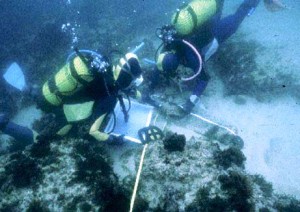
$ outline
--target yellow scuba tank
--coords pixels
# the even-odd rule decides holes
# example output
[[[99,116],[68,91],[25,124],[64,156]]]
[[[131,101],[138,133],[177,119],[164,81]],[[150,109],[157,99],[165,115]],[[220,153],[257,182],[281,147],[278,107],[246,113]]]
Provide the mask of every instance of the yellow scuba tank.
[[[187,35],[193,32],[194,29],[200,26],[211,18],[216,13],[217,9],[217,5],[216,0],[194,0],[191,2],[183,8],[177,11],[173,16],[171,21],[177,31],[179,35]]]
[[[119,59],[119,63],[115,66],[113,67],[113,71],[114,79],[117,80],[121,71],[125,66],[127,63],[127,61],[133,58],[136,58],[134,59],[139,60],[136,54],[130,52],[126,54],[125,57]]]
[[[53,78],[49,79],[43,86],[42,91],[44,98],[52,105],[57,106],[63,104],[62,100],[64,96],[69,96],[73,94],[80,89],[86,84],[90,82],[94,79],[94,76],[83,60],[78,56],[77,56],[58,71]]]

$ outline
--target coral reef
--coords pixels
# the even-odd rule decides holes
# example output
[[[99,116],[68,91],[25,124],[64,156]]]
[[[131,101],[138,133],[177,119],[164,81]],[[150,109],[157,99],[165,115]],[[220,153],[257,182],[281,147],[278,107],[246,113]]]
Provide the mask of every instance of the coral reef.
[[[45,203],[44,203],[39,200],[33,200],[29,205],[27,209],[26,208],[26,212],[50,212],[50,211],[47,207],[46,205],[45,207]]]
[[[19,152],[24,150],[28,144],[27,144],[23,142],[19,142],[15,140],[12,138],[11,137],[10,144],[8,147],[8,151],[12,153],[15,152]]]
[[[222,190],[228,195],[228,201],[230,204],[228,207],[229,210],[242,211],[249,211],[253,210],[254,206],[255,205],[251,202],[251,198],[253,194],[252,188],[250,182],[247,177],[247,176],[238,172],[233,171],[229,171],[228,175],[222,175],[218,177],[219,182],[220,180]]]
[[[254,178],[253,179],[253,180],[259,187],[265,197],[271,197],[273,192],[273,188],[272,184],[266,181],[263,176],[259,175],[254,175],[250,177]]]
[[[18,203],[16,202],[12,202],[10,203],[5,203],[1,205],[0,210],[4,212],[5,211],[11,212],[16,211],[18,211]]]
[[[242,149],[244,145],[244,142],[241,137],[236,135],[230,134],[226,131],[222,131],[219,127],[215,126],[211,127],[204,133],[204,134],[207,138],[213,141],[213,140],[217,140],[219,144],[224,145],[228,147],[233,147],[238,149]]]
[[[245,40],[242,34],[235,39],[231,39],[224,43],[216,55],[211,68],[217,71],[215,74],[220,78],[225,85],[225,95],[243,95],[253,97],[260,101],[266,101],[280,96],[284,94],[289,94],[298,98],[300,97],[294,90],[299,86],[290,73],[292,72],[291,67],[288,67],[281,64],[281,58],[277,55],[266,55],[270,53],[263,46],[256,41],[252,40]],[[264,61],[259,61],[260,58],[264,58]],[[219,68],[213,68],[215,64]],[[270,58],[269,60],[265,58]]]
[[[180,134],[174,133],[167,133],[166,137],[163,140],[164,148],[169,151],[171,152],[174,151],[184,151],[185,143],[186,145],[186,140],[185,136]]]
[[[226,205],[230,204],[229,203],[225,198],[221,198],[221,197],[217,195],[216,197],[212,198],[210,198],[209,193],[210,191],[211,190],[206,187],[202,187],[204,188],[201,188],[197,191],[195,200],[189,205],[186,207],[186,211],[190,212],[203,211],[214,211],[218,212],[225,211],[226,209]]]
[[[112,170],[109,164],[109,162],[107,156],[105,157],[103,146],[102,148],[94,142],[87,141],[83,140],[82,142],[79,142],[75,144],[75,151],[74,155],[76,160],[77,170],[75,173],[76,179],[79,181],[84,181],[86,182],[95,181],[99,178],[109,178],[109,175],[112,174]]]
[[[229,148],[223,151],[216,151],[214,154],[214,158],[216,162],[216,164],[222,166],[226,169],[230,167],[234,164],[239,167],[244,168],[244,163],[246,160],[246,158],[242,152],[242,151],[236,148],[232,147]]]
[[[107,151],[110,146],[91,140],[66,138],[58,140],[51,140],[43,150],[43,142],[34,145],[20,153],[0,156],[0,165],[6,168],[0,170],[0,195],[4,198],[0,199],[0,210],[47,211],[73,211],[79,209],[83,211],[99,210],[104,211],[128,211],[134,180],[135,172],[120,173],[122,169],[116,169],[111,166],[117,163],[119,168],[134,162],[136,169],[139,162],[140,148],[132,148],[120,156],[118,161],[113,161],[110,157],[114,150]],[[244,157],[240,150],[230,145],[222,151],[220,146],[225,146],[218,140],[212,140],[212,136],[206,137],[197,133],[187,140],[183,151],[166,151],[163,142],[153,142],[148,145],[136,201],[134,208],[138,211],[249,211],[266,211],[283,210],[296,211],[299,207],[299,202],[291,197],[277,196],[273,193],[272,186],[260,176],[249,175],[243,170]],[[177,135],[171,132],[170,137]],[[220,139],[224,136],[220,133]],[[118,177],[122,175],[122,180]]]
[[[119,185],[117,177],[113,173],[109,163],[108,157],[104,150],[99,143],[89,141],[81,139],[78,140],[69,138],[64,140],[51,140],[50,144],[47,143],[47,147],[43,148],[43,142],[38,143],[27,149],[22,153],[13,154],[10,156],[1,156],[1,162],[6,165],[4,170],[0,169],[1,189],[0,195],[4,197],[0,201],[0,209],[16,207],[19,210],[32,210],[46,206],[51,211],[74,210],[78,208],[88,211],[88,207],[101,209],[118,207],[117,211],[123,211],[127,210],[129,204],[128,193]],[[113,204],[116,200],[125,202],[120,205]],[[38,201],[31,201],[38,196]]]
[[[105,152],[103,148],[98,142],[87,141],[78,142],[75,146],[75,155],[76,163],[75,182],[83,182],[90,188],[90,192],[93,193],[93,201],[98,205],[105,211],[128,211],[129,207],[129,198],[130,194],[119,185],[117,176],[113,172],[112,168],[109,163],[109,159]],[[117,202],[120,204],[115,204]]]
[[[282,195],[284,196],[279,196],[279,199],[275,202],[274,206],[278,211],[291,212],[296,212],[300,211],[300,201],[292,198],[288,196],[286,196]]]
[[[234,146],[228,145],[226,149],[220,151],[220,145],[224,146],[220,140],[223,136],[222,133],[219,138],[215,135],[217,140],[212,140],[212,137],[193,137],[186,141],[185,151],[181,152],[172,152],[164,151],[164,147],[163,143],[157,142],[149,144],[148,151],[143,170],[139,193],[142,198],[148,202],[150,211],[245,211],[274,210],[274,204],[278,199],[267,183],[262,180],[247,174],[244,170],[245,157],[240,150]]]
[[[229,41],[224,43],[218,52],[216,56],[215,61],[221,68],[218,74],[220,77],[228,87],[226,85],[227,94],[230,95],[244,94],[249,95],[253,95],[257,88],[256,87],[257,85],[254,86],[254,78],[250,75],[258,69],[257,65],[255,61],[257,52],[261,50],[262,46],[254,41],[247,41],[240,40],[236,41]]]
[[[31,157],[36,158],[43,158],[49,156],[50,152],[51,154],[50,141],[48,140],[38,140],[36,144],[35,142],[32,146],[31,145],[30,152]]]
[[[211,190],[206,187],[200,188],[197,192],[195,200],[191,204],[186,207],[187,211],[252,211],[255,205],[251,202],[252,192],[252,188],[250,183],[245,175],[235,172],[230,171],[228,175],[222,175],[217,178],[221,184],[221,188],[225,195],[220,192],[219,194],[211,195]]]
[[[41,140],[52,138],[54,137],[54,136],[61,127],[60,125],[59,127],[59,121],[57,117],[58,116],[53,113],[45,113],[40,119],[35,121],[33,124],[33,129],[38,132],[41,137],[42,137]]]
[[[16,186],[14,187],[21,188],[31,186],[37,186],[37,183],[41,181],[42,177],[42,173],[40,168],[36,161],[25,155],[21,153],[17,153],[12,155],[11,154],[10,163],[5,166],[5,174],[7,177],[7,181],[11,181],[11,185]]]
[[[192,202],[197,191],[196,187],[200,188],[205,184],[211,184],[214,180],[214,173],[217,175],[222,170],[218,171],[213,163],[213,157],[212,152],[208,151],[208,149],[215,149],[215,144],[209,141],[190,139],[187,143],[183,152],[167,152],[165,151],[162,143],[157,142],[150,145],[148,149],[148,154],[144,167],[140,193],[142,197],[149,201],[149,208],[160,210],[170,209],[174,210],[184,210],[187,204]]]

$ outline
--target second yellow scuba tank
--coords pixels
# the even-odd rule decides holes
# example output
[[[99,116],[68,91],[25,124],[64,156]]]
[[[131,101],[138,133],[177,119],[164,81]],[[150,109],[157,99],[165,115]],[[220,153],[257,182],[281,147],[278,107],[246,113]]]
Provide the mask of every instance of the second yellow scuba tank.
[[[172,18],[172,23],[175,27],[176,30],[179,35],[187,35],[193,32],[194,29],[200,26],[211,18],[216,13],[217,9],[217,5],[216,0],[193,0],[193,1],[175,13]]]
[[[81,88],[85,84],[91,82],[94,78],[94,76],[89,69],[84,61],[78,56],[70,61],[56,73],[54,77],[48,80],[43,86],[42,90],[44,98],[52,105],[58,106],[62,104],[62,100],[63,96],[69,96],[73,94]]]

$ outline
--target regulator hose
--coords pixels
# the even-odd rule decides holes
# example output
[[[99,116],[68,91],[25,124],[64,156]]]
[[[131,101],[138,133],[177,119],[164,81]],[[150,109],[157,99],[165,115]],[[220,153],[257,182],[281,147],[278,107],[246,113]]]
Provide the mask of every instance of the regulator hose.
[[[77,55],[79,54],[77,53],[84,54],[95,55],[99,57],[102,57],[100,54],[94,51],[85,49],[81,49],[83,50],[76,50],[70,54],[68,55],[67,59],[66,63],[67,61],[67,63]]]
[[[189,81],[194,79],[201,73],[203,62],[201,56],[197,50],[192,44],[187,41],[183,39],[182,42],[190,48],[192,49],[192,50],[196,55],[198,59],[199,63],[198,71],[192,76],[187,78],[181,78],[182,81]]]

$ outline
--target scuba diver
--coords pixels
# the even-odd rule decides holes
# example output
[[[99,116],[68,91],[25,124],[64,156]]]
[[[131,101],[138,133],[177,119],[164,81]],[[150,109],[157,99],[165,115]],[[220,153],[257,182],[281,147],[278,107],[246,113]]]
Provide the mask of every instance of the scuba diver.
[[[185,5],[174,14],[172,18],[171,25],[166,25],[161,28],[157,29],[156,35],[163,41],[158,49],[155,56],[156,62],[156,67],[149,79],[151,83],[148,90],[143,95],[143,100],[156,107],[161,107],[158,103],[151,98],[149,92],[155,88],[159,82],[160,72],[167,78],[178,77],[178,70],[179,64],[192,69],[192,73],[190,77],[181,78],[181,82],[188,84],[196,83],[191,94],[184,104],[180,106],[184,114],[189,114],[199,100],[199,98],[204,91],[208,83],[209,77],[205,70],[204,62],[208,60],[217,50],[219,45],[226,41],[229,37],[235,33],[242,22],[247,16],[251,15],[261,0],[244,0],[234,14],[221,18],[224,0],[194,0]],[[159,55],[157,56],[158,51]]]
[[[67,134],[71,129],[73,125],[84,121],[90,124],[90,128],[88,134],[99,141],[106,141],[109,143],[122,143],[124,140],[124,136],[106,133],[102,131],[107,118],[110,118],[118,101],[124,114],[124,120],[128,119],[128,115],[129,109],[126,108],[123,99],[123,95],[137,94],[136,86],[143,81],[142,72],[137,56],[132,53],[127,53],[125,57],[120,59],[119,64],[112,66],[110,62],[107,58],[96,52],[88,50],[81,50],[75,49],[75,52],[68,57],[66,65],[59,70],[55,75],[47,80],[38,92],[29,92],[35,94],[34,97],[37,102],[39,108],[48,113],[54,113],[59,126],[55,136],[62,136]],[[27,145],[37,141],[43,135],[39,135],[28,128],[20,126],[10,121],[5,114],[0,114],[0,131],[11,136],[17,140],[23,142]]]

